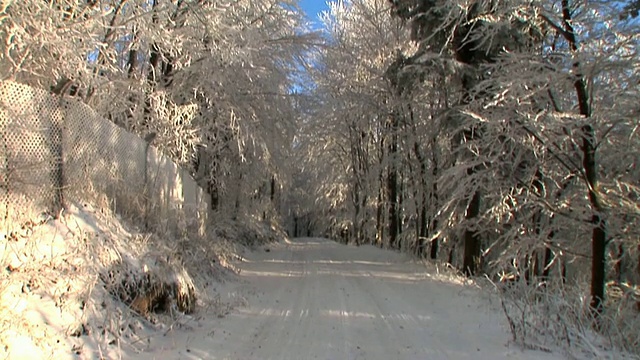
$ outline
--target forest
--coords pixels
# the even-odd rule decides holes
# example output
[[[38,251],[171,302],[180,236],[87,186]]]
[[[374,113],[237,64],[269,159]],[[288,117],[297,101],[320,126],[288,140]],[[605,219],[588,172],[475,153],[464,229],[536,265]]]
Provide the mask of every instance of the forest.
[[[447,265],[468,277],[485,279],[497,286],[509,302],[502,303],[515,337],[525,336],[528,328],[558,337],[566,321],[586,322],[621,348],[639,353],[640,264],[640,0],[341,0],[329,2],[329,10],[321,14],[321,29],[314,29],[295,0],[7,0],[0,2],[0,77],[78,99],[117,125],[142,137],[155,133],[154,145],[189,172],[210,195],[211,213],[239,223],[251,218],[278,224],[292,237],[319,236],[354,245],[371,244]]]

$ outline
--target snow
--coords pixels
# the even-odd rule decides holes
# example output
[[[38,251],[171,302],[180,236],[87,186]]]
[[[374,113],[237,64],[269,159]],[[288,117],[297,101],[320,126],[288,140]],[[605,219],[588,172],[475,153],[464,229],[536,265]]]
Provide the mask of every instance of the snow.
[[[62,220],[45,219],[23,230],[23,234],[3,242],[3,262],[7,268],[2,279],[4,285],[0,292],[0,358],[19,359],[231,359],[235,360],[266,359],[561,359],[557,354],[524,350],[513,344],[499,303],[493,296],[470,281],[428,263],[418,262],[402,254],[369,246],[346,246],[326,239],[302,238],[264,246],[254,251],[246,251],[231,265],[238,273],[235,277],[217,267],[209,274],[197,274],[202,292],[197,311],[191,315],[176,313],[144,319],[108,293],[96,275],[112,266],[117,259],[130,258],[144,262],[147,255],[167,252],[161,242],[143,240],[116,217],[86,205],[74,205]]]
[[[155,322],[139,316],[106,290],[99,276],[107,271],[115,271],[124,258],[139,262],[171,254],[165,242],[175,242],[174,238],[164,239],[137,232],[135,228],[125,226],[118,217],[108,211],[87,205],[73,203],[58,221],[44,214],[35,221],[1,229],[0,246],[0,258],[3,270],[0,274],[0,359],[121,359],[123,349],[133,349],[145,339],[162,333],[164,323],[172,324],[178,329],[188,316],[159,315]],[[229,304],[211,302],[209,289],[204,289],[200,300],[214,310],[231,308]],[[219,278],[209,275],[209,282],[222,281],[225,270],[219,266],[212,268],[205,263],[200,269],[209,268]],[[181,276],[179,281],[189,277]]]
[[[100,264],[93,256],[99,254],[98,248],[106,248],[103,236],[124,240],[128,235],[117,223],[116,219],[110,223],[100,222],[95,209],[88,205],[78,206],[74,204],[61,220],[55,220],[44,214],[34,222],[21,225],[20,230],[2,229],[3,235],[0,244],[0,256],[4,269],[0,279],[0,346],[0,358],[19,359],[45,359],[50,358],[63,359],[72,358],[73,350],[83,342],[78,338],[70,337],[90,315],[84,302],[94,295],[99,296],[104,292],[94,291],[95,277],[93,272]]]
[[[485,291],[454,276],[436,272],[433,266],[429,268],[400,254],[368,246],[355,247],[342,245],[325,239],[301,238],[278,244],[249,253],[238,266],[240,270],[240,283],[226,285],[220,290],[228,294],[222,297],[246,297],[247,304],[225,315],[212,316],[205,314],[193,319],[180,330],[168,331],[162,335],[149,338],[142,352],[127,352],[125,358],[148,359],[367,359],[562,359],[556,354],[524,350],[509,343],[510,335],[498,306]]]

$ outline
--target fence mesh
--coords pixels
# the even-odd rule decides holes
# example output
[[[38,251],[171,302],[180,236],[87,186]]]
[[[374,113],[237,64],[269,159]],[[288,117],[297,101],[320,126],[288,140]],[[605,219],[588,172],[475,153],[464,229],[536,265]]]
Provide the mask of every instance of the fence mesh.
[[[45,91],[8,81],[1,81],[0,86],[0,124],[2,135],[0,146],[0,214],[7,223],[18,224],[31,219],[34,215],[45,211],[54,212],[60,211],[65,202],[95,200],[103,196],[118,213],[132,217],[143,217],[148,222],[165,221],[169,218],[185,217],[198,219],[203,227],[208,205],[203,192],[184,171],[172,162],[158,153],[150,144],[101,117],[90,108],[77,100],[53,95]]]

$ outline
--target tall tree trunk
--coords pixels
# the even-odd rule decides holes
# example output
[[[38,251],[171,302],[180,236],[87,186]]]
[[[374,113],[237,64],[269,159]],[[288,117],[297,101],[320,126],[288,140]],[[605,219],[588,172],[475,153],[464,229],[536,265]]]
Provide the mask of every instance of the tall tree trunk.
[[[481,250],[480,237],[477,231],[468,227],[465,231],[464,236],[463,270],[463,273],[467,276],[474,276],[477,272],[480,259]],[[473,195],[471,200],[468,205],[465,217],[468,221],[477,218],[480,212],[480,207],[481,197],[478,189],[476,190]]]
[[[379,247],[383,247],[384,241],[383,213],[383,192],[382,187],[378,191],[377,199],[376,218],[376,242]],[[382,179],[380,179],[380,183],[382,184]]]
[[[542,281],[547,282],[549,279],[549,277],[551,266],[553,256],[553,252],[549,246],[548,245],[545,249],[544,256],[544,266],[542,274]]]
[[[418,207],[418,214],[419,220],[417,232],[417,248],[416,255],[421,258],[425,257],[427,244],[426,241],[429,234],[428,200],[429,196],[427,186],[427,162],[421,148],[418,140],[414,140],[413,152],[419,164],[420,185],[421,189],[416,193],[420,193],[420,201]],[[413,126],[413,132],[417,133],[415,122],[414,113],[412,108],[409,104],[409,110],[411,122]]]
[[[592,211],[591,223],[593,227],[591,240],[592,246],[591,308],[597,319],[602,312],[605,293],[606,251],[606,224],[603,214],[604,208],[601,203],[597,176],[596,143],[595,130],[591,124],[587,124],[582,127],[582,164]],[[575,79],[574,84],[581,115],[588,119],[592,114],[586,82],[581,70],[580,62],[576,60],[573,65]],[[575,32],[572,22],[572,15],[569,0],[562,0],[562,14],[564,29],[564,35],[569,44],[572,53],[577,54],[578,46]]]
[[[149,89],[147,94],[145,95],[143,111],[143,127],[142,131],[146,131],[151,121],[151,94],[155,91],[158,77],[157,70],[158,72],[158,65],[161,57],[158,45],[154,42],[151,47],[149,58],[149,68],[147,74],[147,81],[149,84]],[[152,0],[151,6],[152,16],[152,22],[153,26],[157,26],[159,19],[158,20],[157,10],[158,0]]]
[[[426,202],[428,197],[423,192],[419,214],[420,222],[419,220],[418,239],[417,244],[418,248],[416,254],[418,256],[421,258],[425,257],[426,253],[426,239],[428,236],[428,225],[427,206]]]
[[[393,114],[391,118],[390,131],[391,129],[390,143],[388,147],[388,155],[389,163],[387,179],[387,192],[388,196],[387,200],[389,205],[388,213],[389,223],[389,248],[397,248],[397,244],[399,231],[399,205],[398,172],[397,165],[398,139],[397,134],[398,122],[397,115]]]
[[[637,274],[638,278],[640,278],[640,243],[637,248],[638,252],[638,257]],[[636,304],[637,310],[640,311],[640,300],[638,300]]]
[[[127,63],[126,67],[128,76],[129,79],[134,78],[138,69],[139,63],[138,55],[138,51],[135,44],[137,41],[137,29],[133,29],[132,42],[133,43],[128,55]]]
[[[386,190],[384,178],[384,163],[386,155],[385,153],[386,147],[384,136],[381,136],[379,146],[379,161],[378,188],[377,200],[376,219],[376,228],[377,232],[376,239],[378,247],[384,247],[385,242],[384,235],[385,237],[384,211]]]
[[[615,256],[615,264],[614,269],[615,273],[614,276],[615,280],[619,283],[623,283],[623,275],[624,271],[623,260],[625,253],[624,247],[622,242],[620,242],[617,247],[617,251],[614,256]]]
[[[391,164],[388,171],[387,186],[389,208],[388,212],[389,220],[389,246],[392,248],[397,248],[397,243],[399,230],[398,207],[398,183],[397,179],[398,175],[395,165]],[[390,157],[394,157],[397,147],[392,139],[393,144],[390,149]]]
[[[362,228],[360,223],[361,213],[364,210],[361,206],[360,191],[357,187],[354,191],[354,200],[353,198],[354,207],[353,220],[352,218],[353,226],[352,224],[354,241],[356,245],[360,245],[360,242],[362,234]]]
[[[439,168],[438,165],[438,150],[437,138],[434,137],[432,141],[432,177],[431,208],[438,209],[439,205],[438,187],[437,180]],[[431,241],[430,258],[434,260],[437,259],[437,255],[439,246],[439,239],[440,238],[436,237]],[[438,220],[433,214],[433,218],[431,222],[431,226],[432,232],[436,232],[438,225]]]
[[[397,212],[397,216],[398,228],[397,232],[399,237],[403,233],[405,224],[404,222],[403,213],[405,197],[405,193],[406,189],[405,184],[404,174],[401,170],[398,173],[398,205],[396,210]],[[400,249],[403,244],[398,244]]]
[[[270,181],[270,201],[273,203],[275,199],[276,186],[276,182],[275,175],[272,175]]]
[[[352,179],[351,190],[352,195],[351,198],[354,210],[352,219],[353,237],[356,245],[360,245],[362,228],[360,223],[361,213],[365,209],[361,205],[364,194],[362,183],[363,183],[364,169],[362,151],[362,137],[361,133],[357,128],[356,124],[351,124],[349,127],[350,151],[351,159]]]
[[[453,267],[454,265],[454,258],[455,248],[455,244],[453,244],[450,249],[448,254],[447,261],[448,264]]]
[[[454,35],[454,44],[456,47],[455,55],[457,60],[468,65],[473,69],[474,74],[466,74],[462,76],[462,81],[463,93],[460,101],[461,105],[467,105],[471,103],[475,97],[473,90],[476,84],[480,66],[485,62],[495,62],[485,50],[475,41],[470,39],[474,28],[472,25],[466,25],[459,28]],[[471,228],[468,224],[464,234],[463,273],[467,276],[473,276],[477,273],[481,250],[479,233],[475,227]],[[465,219],[470,223],[480,215],[481,194],[477,188],[472,195],[465,214]],[[477,126],[470,124],[468,129],[464,130],[462,136],[463,143],[467,143],[476,140],[479,136]],[[469,24],[481,14],[482,3],[476,1],[469,11],[466,17]],[[477,167],[467,168],[467,177],[474,177],[477,171]]]

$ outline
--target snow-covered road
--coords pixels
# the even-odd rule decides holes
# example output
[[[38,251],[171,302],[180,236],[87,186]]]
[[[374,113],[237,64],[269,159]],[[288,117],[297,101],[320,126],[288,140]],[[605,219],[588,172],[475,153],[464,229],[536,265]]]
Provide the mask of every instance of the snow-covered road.
[[[355,247],[341,245],[325,239],[305,238],[269,247],[269,251],[260,250],[249,254],[241,266],[241,277],[247,282],[242,286],[248,294],[248,304],[225,317],[202,321],[190,331],[171,331],[166,336],[152,340],[148,352],[141,354],[143,358],[170,359],[296,359],[381,359],[560,359],[557,355],[522,350],[508,343],[510,336],[505,328],[503,316],[478,289],[437,279],[436,275],[428,273],[423,265],[410,261],[403,255],[369,246]]]

